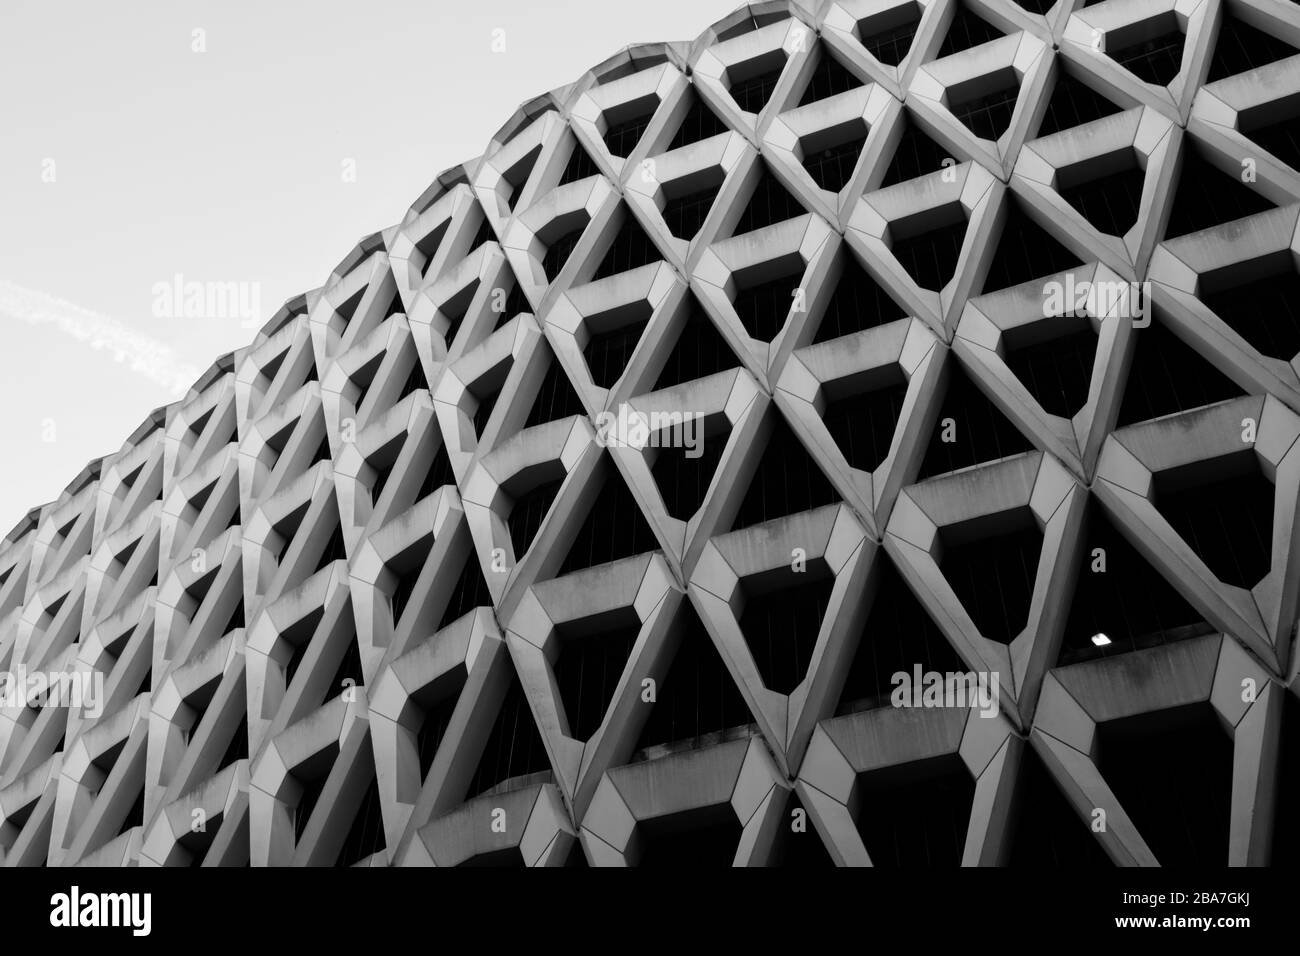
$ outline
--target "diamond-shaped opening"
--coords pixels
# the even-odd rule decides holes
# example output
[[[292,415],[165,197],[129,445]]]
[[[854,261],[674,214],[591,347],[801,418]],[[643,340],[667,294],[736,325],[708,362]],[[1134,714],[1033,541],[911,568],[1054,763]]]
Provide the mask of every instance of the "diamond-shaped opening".
[[[1247,264],[1247,268],[1236,268],[1202,276],[1200,300],[1263,356],[1290,362],[1300,350],[1300,276],[1289,251],[1282,251]]]
[[[562,186],[600,174],[599,167],[576,138],[571,137],[572,143],[572,150],[557,186]]]
[[[797,106],[802,106],[863,86],[862,81],[835,58],[826,46],[822,46],[819,62]]]
[[[1013,809],[1009,816],[1010,826],[1007,866],[1034,869],[1092,869],[1113,867],[1112,863],[1090,828],[1090,822],[1082,819],[1064,795],[1035,749],[1026,745],[1023,751],[1015,791]]]
[[[898,685],[894,677],[899,674],[912,675],[918,665],[923,673],[964,673],[966,669],[959,656],[922,606],[888,557],[882,554],[876,559],[879,563],[877,587],[841,692],[836,715],[843,715],[888,705]]]
[[[602,388],[612,388],[623,375],[649,321],[651,312],[649,305],[644,299],[586,319],[586,324],[591,336],[583,351],[584,358],[593,383]]]
[[[574,416],[582,416],[586,414],[586,410],[559,362],[548,350],[548,366],[523,427],[527,428]]]
[[[954,277],[965,237],[967,226],[966,209],[958,202],[952,202],[930,209],[891,222],[888,227],[891,252],[910,277],[919,287],[932,291],[939,291]]]
[[[370,766],[370,781],[358,805],[336,861],[335,866],[348,867],[384,849],[386,845],[377,777]]]
[[[905,115],[903,121],[904,127],[900,140],[879,188],[884,188],[941,170],[945,159],[954,159],[949,150],[935,142],[910,116]]]
[[[821,416],[825,425],[850,467],[869,472],[879,467],[888,454],[908,389],[908,381],[901,367],[896,363],[824,383],[820,391],[826,403]]]
[[[676,871],[711,869],[732,866],[742,833],[742,827],[729,803],[679,812],[638,823],[633,838],[635,865],[645,868],[658,868]]]
[[[448,324],[443,333],[443,339],[448,349],[452,346],[470,305],[479,288],[479,281],[476,279],[460,290],[442,304],[440,310],[447,320]],[[356,407],[360,408],[360,402]]]
[[[663,189],[665,200],[661,215],[670,232],[676,239],[691,241],[699,231],[713,205],[725,179],[725,173],[720,166],[712,166],[707,169],[664,185]]]
[[[1018,197],[1009,195],[1006,199],[1005,219],[982,291],[987,293],[1018,285],[1081,265],[1079,258],[1067,249],[1031,217]]]
[[[1058,61],[1058,70],[1052,93],[1036,135],[1043,137],[1115,114],[1122,111],[1121,107],[1100,93]]]
[[[804,137],[800,143],[803,156],[802,165],[819,188],[838,194],[848,183],[854,172],[868,132],[866,124],[860,117],[815,134]]]
[[[466,800],[489,793],[506,792],[539,782],[553,782],[553,776],[544,744],[538,731],[522,687],[515,672],[511,669],[508,688],[494,721],[466,795]]]
[[[388,601],[393,624],[398,625],[409,604],[415,588],[427,559],[431,543],[431,536],[426,534],[389,561],[386,566],[395,577],[394,587]]]
[[[962,2],[957,2],[955,12],[944,41],[935,57],[942,58],[1001,38],[1005,33],[986,20]]]
[[[1164,238],[1168,240],[1252,215],[1276,207],[1267,198],[1236,176],[1223,171],[1208,160],[1190,136],[1184,138],[1179,173],[1170,215]]]
[[[1046,413],[1071,419],[1087,402],[1098,341],[1098,337],[1086,317],[1063,316],[1006,331],[1003,336],[1005,348],[1004,359],[1010,370],[1025,387]]]
[[[1105,53],[1142,81],[1163,87],[1172,82],[1181,70],[1185,43],[1184,27],[1178,15],[1171,9],[1154,16],[1108,31],[1105,36]]]
[[[686,521],[697,512],[703,503],[730,436],[730,430],[724,415],[707,416],[701,430],[697,435],[695,448],[670,446],[658,449],[650,469],[664,504],[666,512],[673,518]]]
[[[538,234],[538,238],[546,245],[546,251],[542,259],[542,268],[548,282],[553,282],[564,266],[582,237],[589,222],[589,217],[584,210],[559,217]]]
[[[1216,577],[1227,584],[1249,589],[1255,586],[1271,569],[1274,486],[1260,468],[1259,460],[1251,449],[1158,472],[1153,477],[1152,504]]]
[[[333,742],[292,769],[291,776],[302,788],[301,796],[293,811],[295,844],[301,840],[324,788],[339,751],[338,742]]]
[[[1100,723],[1097,728],[1097,757],[1100,773],[1162,866],[1225,866],[1228,858],[1234,744],[1209,703],[1199,703]]]
[[[805,214],[806,211],[764,164],[760,177],[734,230],[733,235],[739,235]]]
[[[1293,46],[1249,24],[1233,13],[1231,7],[1225,5],[1212,60],[1206,82],[1211,83],[1223,78],[1239,74],[1297,54],[1298,50]]]
[[[978,138],[997,141],[1009,128],[1019,96],[1020,77],[1012,67],[1007,66],[982,76],[951,85],[946,91],[945,98],[949,111]]]
[[[921,19],[922,11],[920,4],[912,0],[879,13],[858,20],[855,26],[855,32],[860,42],[867,52],[883,65],[897,67],[907,55]]]
[[[1146,174],[1143,162],[1135,150],[1131,147],[1060,168],[1057,173],[1057,193],[1102,234],[1123,236],[1137,223]]]
[[[517,560],[526,554],[560,490],[565,476],[553,472],[560,467],[557,462],[553,468],[544,470],[535,475],[530,472],[516,478],[512,485],[519,485],[518,492],[506,491],[513,496],[513,503],[506,521],[510,533],[512,546]]]
[[[983,393],[959,364],[951,362],[949,380],[934,431],[918,476],[919,480],[1033,450],[1032,444]]]
[[[787,61],[785,49],[776,49],[760,55],[750,60],[727,69],[728,91],[737,105],[742,110],[757,115],[765,107],[782,75]]]
[[[1125,382],[1123,399],[1116,423],[1117,428],[1213,404],[1245,394],[1240,387],[1155,318],[1148,327],[1134,330],[1134,351],[1130,372]]]
[[[569,724],[569,734],[573,739],[585,741],[597,730],[603,720],[636,641],[641,624],[632,608],[625,608],[558,626],[559,653],[553,665],[558,694]]]
[[[743,608],[737,621],[765,687],[778,694],[789,694],[804,680],[835,583],[835,578],[823,559],[808,560],[805,570],[797,571],[787,567],[745,578],[742,582]]]
[[[713,374],[738,367],[740,363],[733,350],[692,294],[689,300],[689,313],[665,364],[652,389],[661,390],[686,382],[698,380]]]
[[[836,866],[797,795],[791,791],[784,815],[779,821],[770,856],[768,866],[795,869],[822,869]]]
[[[941,550],[940,569],[981,635],[996,643],[1009,644],[1027,625],[1044,535],[1031,510],[1026,506],[946,526],[940,533]]]
[[[506,357],[466,386],[477,403],[472,417],[476,436],[481,439],[496,405],[505,382],[513,365],[513,357]]]
[[[1300,114],[1300,96],[1293,95],[1241,111],[1238,117],[1238,129],[1245,136],[1283,162],[1295,169],[1300,169]]]
[[[1116,656],[1149,647],[1164,645],[1209,633],[1214,629],[1121,534],[1101,507],[1090,502],[1081,561],[1057,665],[1062,666],[1098,658]]]
[[[662,755],[661,751],[672,752],[698,749],[721,742],[739,732],[748,733],[753,724],[753,717],[693,606],[684,601],[680,623],[680,642],[667,671],[656,691],[655,698],[635,748],[632,763]]]
[[[625,207],[623,211],[623,221],[615,237],[592,278],[592,282],[663,260],[660,252],[641,226],[639,222]]]
[[[520,189],[524,186],[532,172],[542,149],[542,144],[538,143],[503,173],[502,178],[507,183],[509,188],[506,198],[507,207],[513,212],[516,205]]]
[[[813,342],[819,343],[879,326],[906,317],[906,310],[895,302],[883,288],[861,265],[856,258],[846,252],[843,258],[843,270],[819,324]]]
[[[692,88],[685,95],[689,98],[691,103],[677,131],[667,147],[667,152],[728,132],[729,128],[717,116],[704,100]]]
[[[628,156],[635,148],[653,117],[660,103],[658,96],[652,93],[628,102],[605,110],[603,116],[607,127],[603,135],[603,141],[611,155],[623,158]]]
[[[424,238],[415,244],[415,250],[425,258],[424,267],[421,271],[421,276],[427,276],[429,267],[441,244],[451,222],[448,217],[441,222]]]
[[[770,342],[777,337],[785,325],[795,301],[806,268],[802,258],[795,253],[766,264],[760,269],[749,270],[750,274],[734,276],[738,287],[733,300],[733,306],[742,325],[749,336],[763,342]]]
[[[472,554],[465,561],[435,630],[441,630],[480,607],[492,608],[492,597],[485,580],[479,563]]]
[[[959,755],[951,754],[911,762],[857,775],[854,785],[855,825],[873,864],[876,868],[942,868],[959,866],[962,860],[974,793],[974,782]]]
[[[448,728],[466,678],[466,671],[463,665],[458,665],[440,676],[429,685],[412,694],[412,700],[423,712],[423,719],[417,732],[417,749],[421,782],[426,779]]]
[[[591,504],[584,523],[579,529],[564,561],[556,577],[658,549],[659,545],[642,512],[639,504],[609,460],[605,464],[606,474],[599,493]]]
[[[769,438],[732,527],[738,529],[839,502],[839,494],[781,416],[777,415]]]

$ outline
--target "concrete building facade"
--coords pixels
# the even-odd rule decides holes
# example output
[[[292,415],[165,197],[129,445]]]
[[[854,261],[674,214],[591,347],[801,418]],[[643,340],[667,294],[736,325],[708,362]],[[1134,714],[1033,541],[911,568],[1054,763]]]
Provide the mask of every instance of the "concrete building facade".
[[[1049,866],[1276,865],[1300,853],[1300,736],[1300,660],[1294,650],[1300,581],[1300,6],[1286,0],[767,0],[742,7],[690,42],[636,45],[519,108],[478,157],[439,175],[394,225],[363,239],[315,289],[286,302],[247,347],[219,358],[180,401],[160,409],[0,542],[0,861],[7,865]]]

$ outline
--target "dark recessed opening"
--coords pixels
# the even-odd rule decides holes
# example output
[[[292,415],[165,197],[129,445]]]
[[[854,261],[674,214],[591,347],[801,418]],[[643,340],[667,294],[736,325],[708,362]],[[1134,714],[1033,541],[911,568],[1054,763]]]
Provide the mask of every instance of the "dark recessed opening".
[[[1122,108],[1064,68],[1058,59],[1058,70],[1051,97],[1037,132],[1037,137],[1043,137],[1121,112]]]
[[[587,627],[575,627],[572,634],[563,627],[559,628],[560,652],[553,665],[559,697],[569,724],[569,734],[573,739],[585,741],[598,729],[604,718],[638,635],[640,624],[630,608],[618,620],[598,623],[582,622]]]
[[[667,148],[668,152],[730,131],[729,129],[695,91],[692,87],[686,94],[690,99],[690,105],[679,128]]]
[[[947,527],[940,532],[942,544],[941,571],[982,636],[997,643],[1008,644],[1026,627],[1044,534],[1027,507]]]
[[[733,351],[692,295],[688,304],[689,312],[671,352],[654,385],[654,390],[665,389],[685,382],[697,380],[722,371],[736,368],[740,364]]]
[[[965,673],[967,668],[896,569],[892,560],[882,554],[877,556],[878,579],[874,596],[842,689],[836,715],[842,715],[889,705],[895,688],[894,675],[901,673],[911,676],[918,665],[924,673]]]
[[[1090,501],[1078,576],[1075,583],[1058,664],[1062,666],[1099,658],[1116,656],[1209,633],[1213,630],[1162,575],[1156,571],[1124,537],[1099,505]],[[1105,639],[1100,645],[1093,639],[1099,635]]]
[[[1290,864],[1300,857],[1300,820],[1292,810],[1300,800],[1300,702],[1294,693],[1287,692],[1284,696],[1278,751],[1277,779],[1274,804],[1271,865],[1282,866]]]
[[[665,189],[665,202],[661,215],[670,232],[676,239],[691,241],[699,231],[713,206],[724,179],[721,168],[713,167],[700,177],[690,177],[687,182],[669,184]]]
[[[1165,326],[1157,317],[1147,327],[1134,330],[1132,365],[1124,386],[1124,394],[1116,424],[1117,428],[1179,412],[1194,409],[1244,395],[1242,389]]]
[[[1220,276],[1202,276],[1201,301],[1254,348],[1267,357],[1289,362],[1300,350],[1300,276],[1297,272],[1290,252],[1286,251],[1248,264],[1247,268],[1233,270],[1232,276],[1221,277],[1231,285],[1219,287]]]
[[[772,264],[774,269],[795,268],[792,272],[776,276],[738,290],[733,301],[733,306],[741,323],[748,335],[763,342],[771,342],[782,330],[795,303],[794,297],[800,286],[803,276],[803,261],[796,256],[792,262],[783,262]]]
[[[386,845],[377,779],[372,770],[370,782],[360,802],[336,862],[337,866],[348,867],[384,849]]]
[[[1098,769],[1146,843],[1162,866],[1194,866],[1223,867],[1227,864],[1232,781],[1233,743],[1207,702],[1100,723],[1097,728]]]
[[[549,243],[542,261],[542,268],[548,282],[553,282],[561,271],[584,234],[587,222],[582,223],[559,236]]]
[[[1108,31],[1105,36],[1105,51],[1111,58],[1143,81],[1162,87],[1171,83],[1181,70],[1185,38],[1179,17],[1171,10],[1145,20]]]
[[[906,317],[906,310],[895,302],[883,288],[862,266],[856,257],[846,251],[841,258],[843,269],[818,326],[813,342],[819,343],[883,325]]]
[[[1027,744],[1023,750],[1010,821],[1010,840],[1006,864],[1013,868],[1040,869],[1093,869],[1113,866],[1097,837],[1065,797],[1036,750]]]
[[[1146,174],[1134,150],[1129,149],[1058,170],[1057,193],[1102,234],[1123,236],[1137,223]]]
[[[468,800],[513,781],[536,774],[550,777],[551,768],[544,744],[534,722],[530,708],[520,683],[512,668],[509,687],[504,696],[466,795]]]
[[[945,158],[957,161],[950,151],[936,142],[909,116],[905,114],[903,132],[879,188],[884,188],[942,170]]]
[[[967,229],[967,222],[964,207],[955,202],[890,224],[891,251],[902,267],[919,287],[932,291],[940,291],[954,277]]]
[[[1002,31],[977,14],[962,2],[957,2],[953,18],[936,58],[942,58],[1000,38],[1005,35]]]
[[[605,465],[607,472],[603,483],[557,574],[559,576],[658,549],[658,544],[636,500],[611,461],[607,459]]]
[[[758,115],[766,105],[782,75],[786,64],[786,54],[782,48],[762,55],[750,61],[728,69],[727,74],[730,81],[729,92],[738,107],[743,111]]]
[[[477,608],[492,606],[492,597],[483,576],[481,567],[475,555],[471,553],[466,558],[443,613],[435,630],[441,630]]]
[[[1059,317],[1004,333],[1004,360],[1010,369],[1047,414],[1072,418],[1087,402],[1099,337],[1085,317]],[[1045,334],[1054,336],[1046,339],[1040,337]]]
[[[625,207],[622,224],[592,278],[595,281],[620,273],[632,270],[662,260],[662,255],[636,219]]]
[[[1019,77],[1011,67],[1006,67],[993,73],[949,87],[947,98],[949,111],[977,137],[992,141],[998,140],[1009,127],[1019,96]]]
[[[908,381],[900,366],[893,364],[851,381],[843,381],[823,384],[822,389],[827,404],[820,416],[850,467],[870,472],[878,468],[888,455],[908,389]]]
[[[823,46],[821,50],[820,60],[797,106],[803,106],[863,86],[862,81],[845,67]]]
[[[732,526],[737,529],[838,502],[840,496],[781,416],[774,415],[772,431]]]
[[[657,95],[651,94],[617,108],[606,111],[605,119],[608,125],[602,139],[611,155],[622,158],[628,156],[635,149],[660,104]]]
[[[1187,136],[1183,141],[1177,182],[1169,220],[1164,236],[1166,240],[1206,229],[1274,208],[1274,204],[1237,176],[1223,171],[1209,162],[1191,137]]]
[[[1156,473],[1153,478],[1153,505],[1208,567],[1223,583],[1249,589],[1255,586],[1271,569],[1274,486],[1262,472],[1253,449]]]
[[[689,520],[701,507],[730,436],[730,427],[714,427],[712,421],[706,420],[696,433],[697,447],[693,452],[684,447],[665,447],[658,450],[650,470],[669,516],[681,520]]]
[[[530,546],[549,510],[564,480],[562,476],[549,481],[544,481],[516,498],[507,519],[513,549],[517,560],[523,557]]]
[[[638,823],[633,840],[640,853],[636,866],[680,870],[713,869],[732,866],[743,829],[729,802],[720,805],[686,811]]]
[[[974,782],[959,755],[952,754],[922,760],[858,775],[854,785],[857,808],[855,824],[874,867],[913,868],[955,867],[961,865],[974,793]]]
[[[439,748],[448,728],[458,702],[465,675],[465,668],[461,667],[435,682],[443,692],[440,698],[430,700],[424,708],[424,717],[417,734],[417,748],[421,782],[425,781],[436,757]],[[434,689],[430,688],[426,693],[429,697],[433,697]]]
[[[523,427],[528,428],[568,417],[586,415],[586,410],[564,371],[558,360],[551,353],[547,371]]]
[[[764,165],[757,184],[732,234],[739,235],[799,216],[804,215],[806,211],[772,173]]]
[[[1268,103],[1241,111],[1238,117],[1238,129],[1245,136],[1284,163],[1295,169],[1300,168],[1300,114],[1300,95],[1290,95]]]
[[[1008,195],[1006,199],[1005,218],[994,255],[981,292],[987,293],[1014,286],[1061,272],[1081,264],[1080,259],[1035,221],[1029,214],[1018,198]]]
[[[919,480],[1033,450],[1033,445],[984,394],[957,362],[951,360],[949,381],[931,439],[918,476]]]
[[[743,607],[738,623],[765,687],[778,694],[789,694],[803,681],[826,613],[835,581],[824,560],[809,561],[805,570],[798,572],[786,568],[742,581]]]
[[[819,869],[831,867],[835,865],[810,817],[796,794],[792,789],[784,813],[779,819],[768,866],[796,869]],[[795,828],[795,820],[799,821],[798,829]]]
[[[805,156],[802,165],[819,188],[837,194],[847,185],[853,174],[864,144],[867,131],[862,123],[849,124],[857,129],[846,131],[853,137],[846,141],[813,148],[805,141]]]
[[[721,741],[725,730],[750,726],[753,717],[694,608],[685,600],[680,613],[681,632],[677,650],[667,671],[656,692],[656,698],[637,743],[632,763],[645,758],[647,749],[672,744],[671,750],[697,749]]]
[[[920,22],[922,11],[920,5],[914,2],[908,2],[860,20],[856,23],[855,31],[863,47],[880,63],[887,66],[898,66],[907,54]]]
[[[622,376],[639,342],[649,320],[647,318],[598,332],[594,332],[583,351],[584,358],[593,383],[602,388],[612,388]]]
[[[582,146],[575,138],[573,142],[571,153],[557,186],[561,186],[600,174],[599,167]]]
[[[501,176],[509,188],[505,199],[508,209],[514,211],[521,189],[526,183],[532,171],[541,152],[542,144],[538,143],[527,153]]]
[[[1205,82],[1209,83],[1245,72],[1294,55],[1298,52],[1296,48],[1277,37],[1272,36],[1249,24],[1233,14],[1230,7],[1225,6],[1209,71]]]

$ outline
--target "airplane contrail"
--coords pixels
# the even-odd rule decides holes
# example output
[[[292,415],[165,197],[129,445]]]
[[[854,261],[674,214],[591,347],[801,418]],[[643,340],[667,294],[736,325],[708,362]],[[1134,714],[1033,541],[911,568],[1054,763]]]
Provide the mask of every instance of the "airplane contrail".
[[[198,369],[179,360],[171,347],[153,337],[134,330],[113,318],[84,308],[46,293],[22,287],[0,277],[0,314],[33,325],[52,325],[96,350],[109,352],[116,362],[128,364],[131,369],[178,394],[184,394],[199,376]]]

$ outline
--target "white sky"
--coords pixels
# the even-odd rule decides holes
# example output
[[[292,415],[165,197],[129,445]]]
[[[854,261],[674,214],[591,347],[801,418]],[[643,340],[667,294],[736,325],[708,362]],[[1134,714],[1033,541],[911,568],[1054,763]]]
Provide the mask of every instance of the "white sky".
[[[290,296],[319,286],[360,237],[395,223],[439,171],[476,155],[522,101],[566,83],[630,42],[691,39],[739,4],[739,0],[364,0],[137,0],[121,4],[96,0],[0,0],[0,315],[0,537],[31,507],[53,499],[89,460],[115,451],[149,411],[184,394],[175,385],[254,336],[240,321],[153,317],[154,285],[181,275],[188,281],[257,283],[261,324]],[[493,30],[505,30],[506,52],[492,53]],[[205,31],[206,53],[191,51],[194,29]],[[355,160],[356,182],[343,182],[344,160]]]

